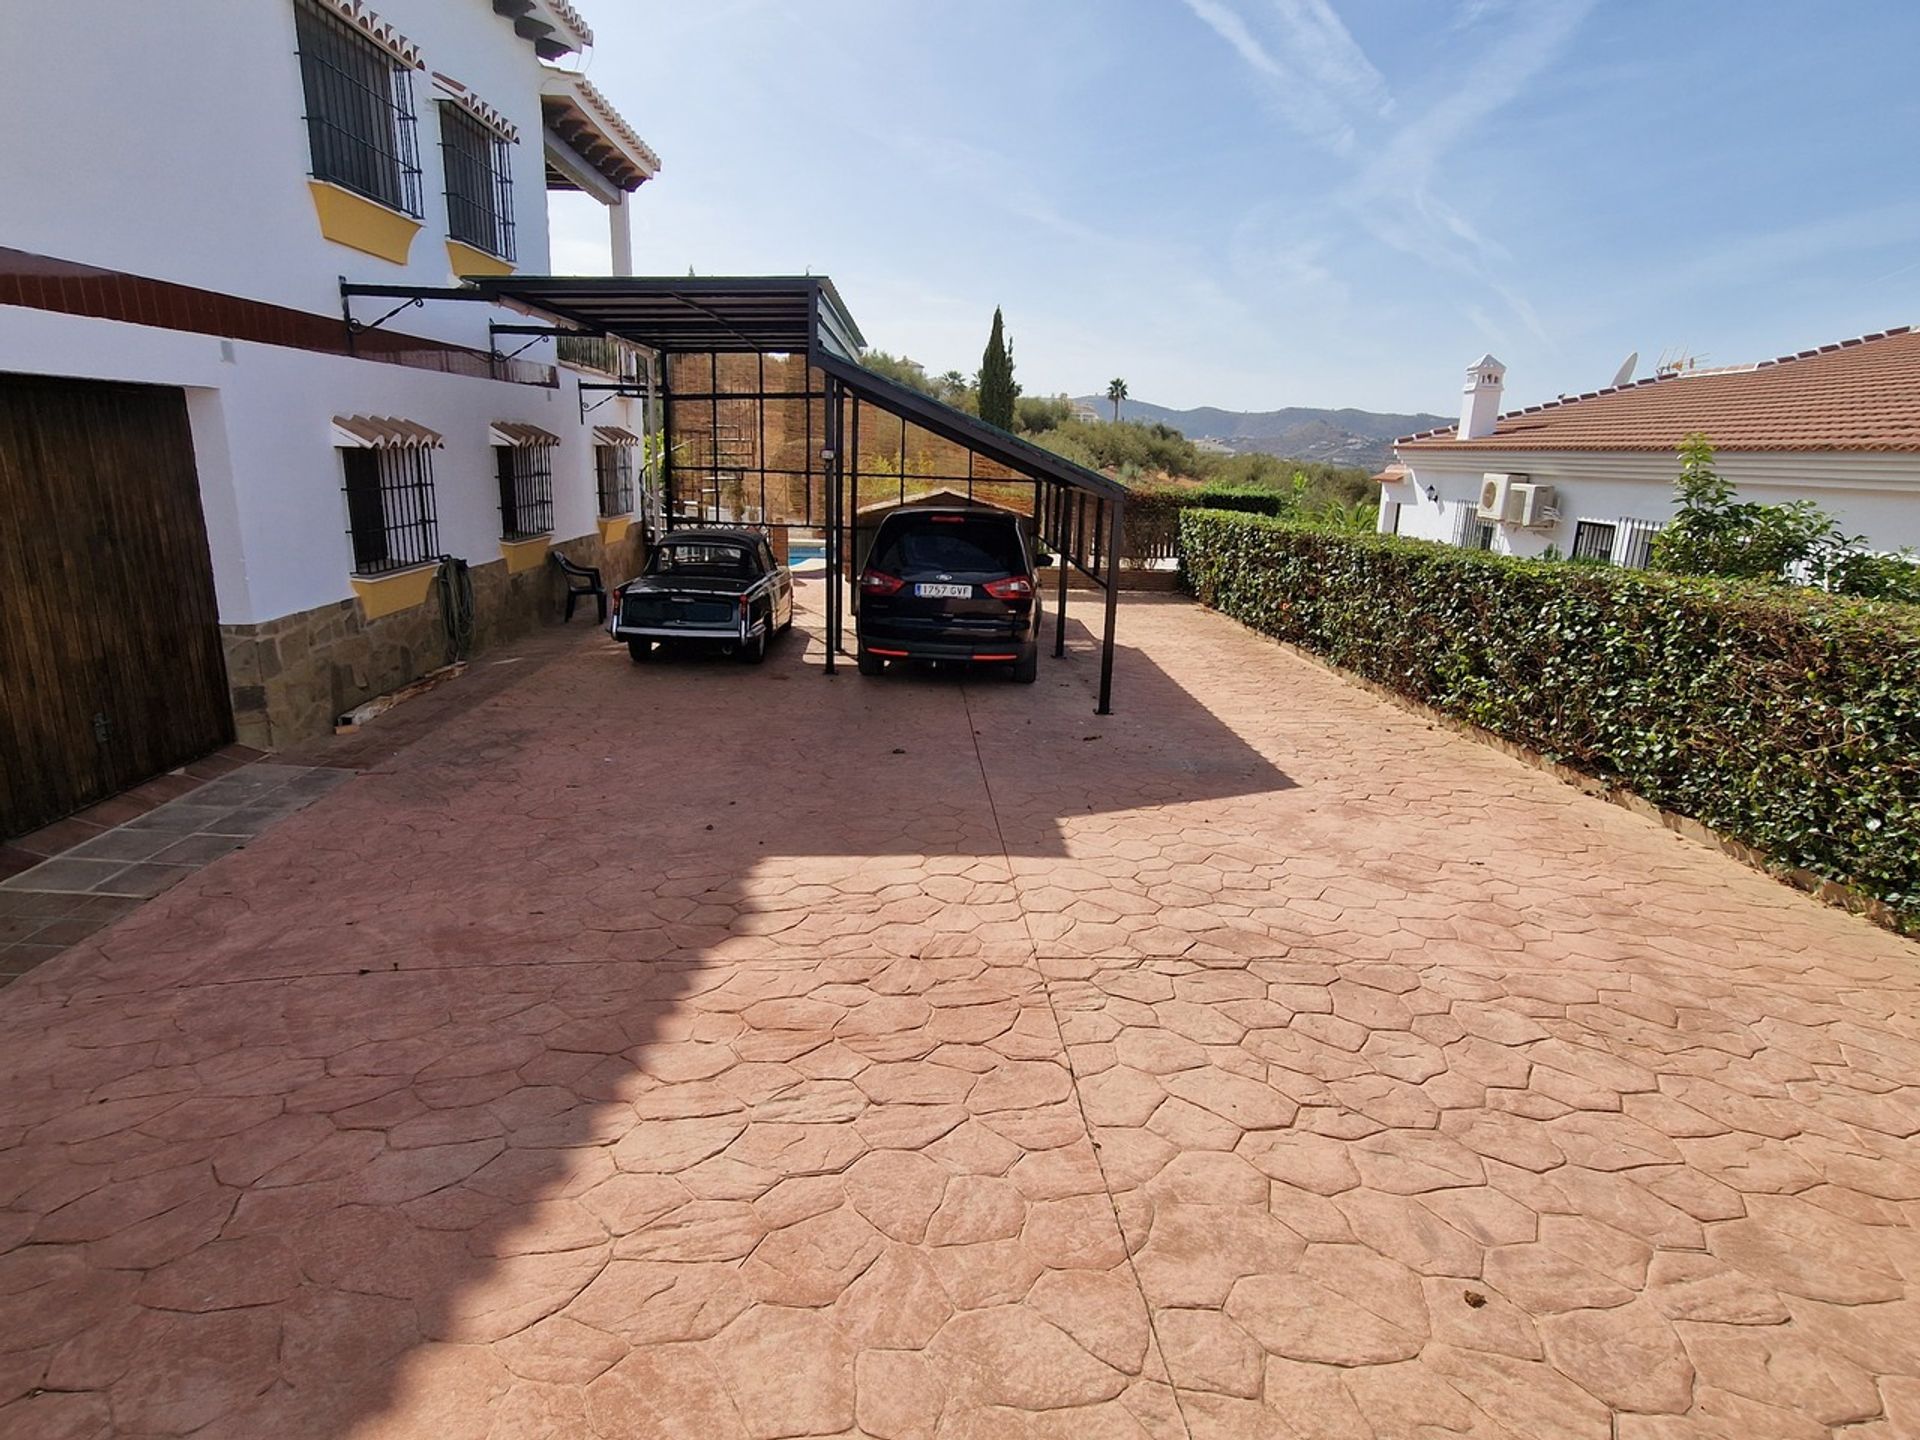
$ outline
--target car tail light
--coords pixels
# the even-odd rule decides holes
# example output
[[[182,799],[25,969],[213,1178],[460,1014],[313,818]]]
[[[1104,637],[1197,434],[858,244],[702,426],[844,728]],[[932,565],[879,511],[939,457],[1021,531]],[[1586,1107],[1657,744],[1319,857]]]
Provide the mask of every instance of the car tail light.
[[[905,582],[900,578],[871,568],[864,571],[860,580],[860,587],[863,593],[881,596],[894,595],[904,588]]]
[[[987,582],[982,587],[989,596],[1005,601],[1013,601],[1032,598],[1034,591],[1032,579],[1026,576],[1012,576],[1004,579]]]

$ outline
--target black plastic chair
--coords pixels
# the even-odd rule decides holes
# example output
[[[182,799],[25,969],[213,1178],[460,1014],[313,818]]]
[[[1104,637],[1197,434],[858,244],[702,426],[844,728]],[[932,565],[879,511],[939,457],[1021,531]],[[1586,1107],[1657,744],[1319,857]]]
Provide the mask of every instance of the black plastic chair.
[[[571,623],[579,597],[590,595],[596,598],[599,622],[604,624],[607,617],[608,595],[599,569],[578,565],[556,551],[550,551],[550,556],[562,571],[567,583],[564,621]]]

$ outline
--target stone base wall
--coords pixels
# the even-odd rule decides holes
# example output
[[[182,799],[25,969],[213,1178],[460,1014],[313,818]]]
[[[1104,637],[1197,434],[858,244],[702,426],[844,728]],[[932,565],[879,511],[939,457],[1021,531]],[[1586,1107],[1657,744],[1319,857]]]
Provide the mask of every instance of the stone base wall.
[[[423,604],[369,621],[355,598],[259,623],[221,626],[238,741],[269,750],[330,733],[338,716],[374,697],[399,688],[448,663],[440,585],[433,584]],[[552,562],[511,575],[503,558],[469,567],[474,597],[474,655],[563,619],[565,598],[564,577]],[[643,534],[637,524],[624,540],[609,547],[594,533],[556,544],[552,548],[578,564],[599,567],[609,589],[637,573],[645,558]],[[581,600],[574,624],[593,626],[598,615],[590,598]]]

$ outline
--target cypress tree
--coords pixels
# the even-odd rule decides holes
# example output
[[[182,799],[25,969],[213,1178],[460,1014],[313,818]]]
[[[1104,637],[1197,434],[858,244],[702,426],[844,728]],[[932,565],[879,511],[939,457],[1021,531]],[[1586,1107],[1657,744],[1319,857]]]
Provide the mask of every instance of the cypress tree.
[[[1003,317],[1000,309],[996,306],[989,338],[978,377],[980,418],[1005,430],[1012,430],[1014,422],[1015,398],[1018,392],[1012,378],[1013,368],[1012,358],[1004,337]]]

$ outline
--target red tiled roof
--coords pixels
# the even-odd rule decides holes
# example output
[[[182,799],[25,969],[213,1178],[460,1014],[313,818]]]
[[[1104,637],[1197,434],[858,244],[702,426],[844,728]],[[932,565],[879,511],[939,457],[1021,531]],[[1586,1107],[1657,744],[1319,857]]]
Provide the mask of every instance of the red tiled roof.
[[[1920,332],[1901,327],[1736,369],[1678,373],[1593,392],[1502,415],[1490,435],[1468,442],[1457,441],[1452,425],[1396,441],[1398,448],[1425,451],[1446,449],[1672,451],[1687,434],[1700,432],[1725,451],[1853,451],[1920,452]]]

